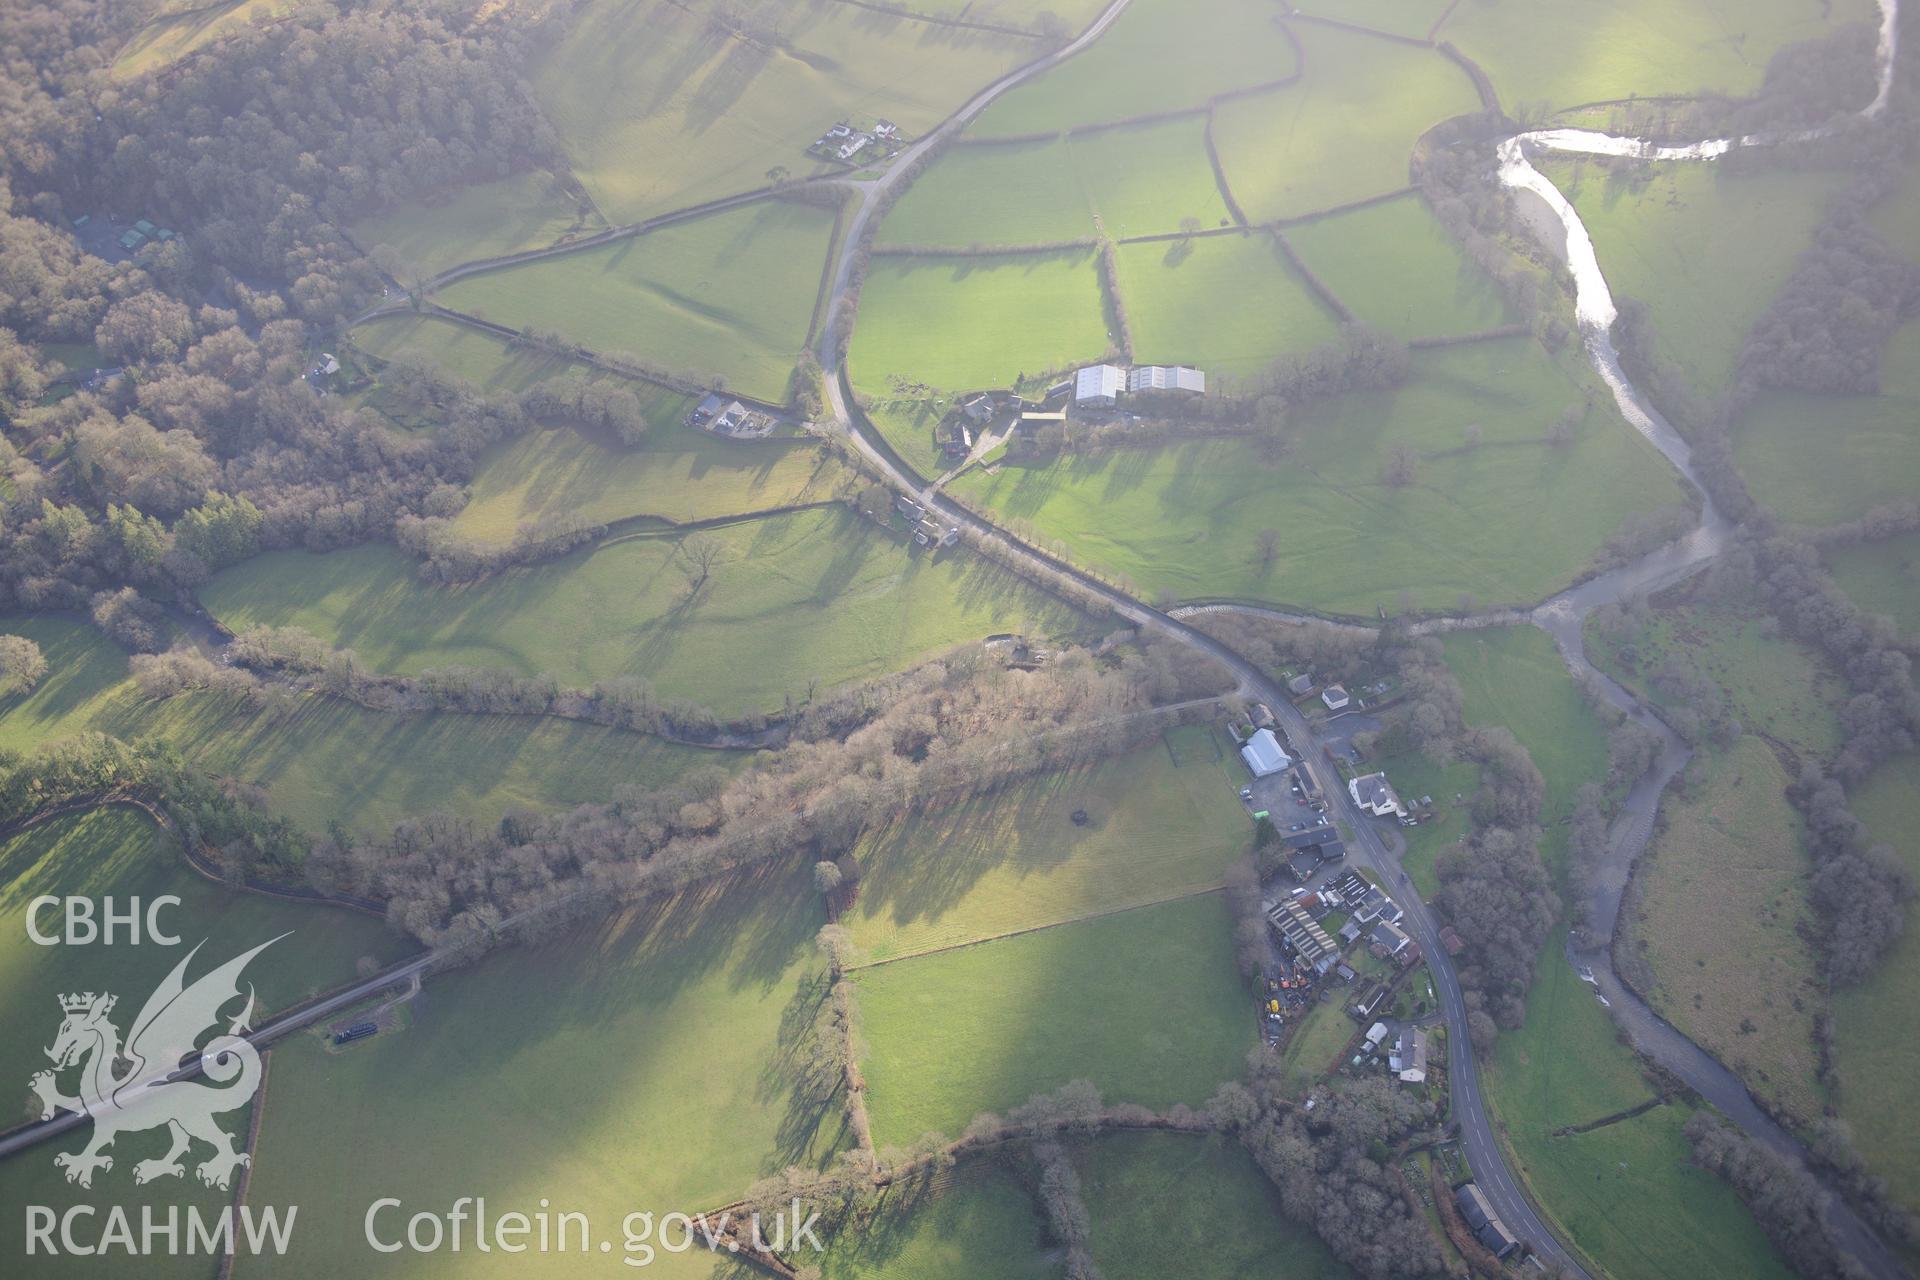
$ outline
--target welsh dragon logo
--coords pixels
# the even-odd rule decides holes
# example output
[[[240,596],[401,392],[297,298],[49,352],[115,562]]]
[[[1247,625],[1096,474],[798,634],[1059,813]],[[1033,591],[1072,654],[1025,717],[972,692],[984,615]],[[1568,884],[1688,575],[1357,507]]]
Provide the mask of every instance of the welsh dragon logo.
[[[104,1152],[120,1134],[165,1126],[170,1132],[171,1148],[160,1158],[140,1160],[133,1168],[136,1184],[185,1173],[183,1162],[196,1141],[212,1146],[214,1153],[196,1168],[197,1178],[211,1187],[228,1188],[234,1171],[251,1160],[214,1118],[245,1106],[260,1086],[260,1061],[255,1048],[244,1037],[255,1004],[251,985],[242,1011],[200,1051],[202,1073],[221,1087],[170,1078],[204,1033],[219,1026],[221,1009],[240,996],[239,977],[246,964],[279,937],[255,947],[187,985],[184,972],[205,941],[188,953],[149,997],[132,1024],[124,1043],[110,1018],[117,997],[89,992],[59,997],[64,1017],[54,1044],[44,1051],[55,1067],[36,1073],[28,1083],[41,1100],[43,1121],[63,1110],[84,1115],[93,1121],[92,1138],[83,1150],[54,1157],[68,1181],[89,1188],[96,1170],[111,1171],[114,1159]],[[78,1068],[77,1093],[62,1094],[57,1077],[71,1068]]]

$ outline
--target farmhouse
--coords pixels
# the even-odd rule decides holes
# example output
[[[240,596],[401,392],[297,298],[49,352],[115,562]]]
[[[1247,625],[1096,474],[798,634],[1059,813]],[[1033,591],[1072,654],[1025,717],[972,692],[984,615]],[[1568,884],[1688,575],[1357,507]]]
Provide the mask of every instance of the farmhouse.
[[[920,522],[926,515],[926,508],[910,497],[902,494],[895,497],[895,506],[901,515],[911,522]]]
[[[1125,385],[1125,374],[1120,367],[1108,363],[1083,368],[1076,373],[1073,397],[1075,406],[1110,407],[1116,404],[1119,395]]]
[[[979,392],[959,400],[958,407],[967,420],[977,425],[986,423],[992,418],[994,411],[993,397],[988,392]]]
[[[917,545],[932,548],[946,548],[957,544],[960,535],[958,527],[953,525],[943,525],[929,516],[920,521],[914,530],[913,539]]]
[[[1340,711],[1349,706],[1351,699],[1347,690],[1341,685],[1336,684],[1327,687],[1321,694],[1321,700],[1328,709],[1334,711]]]
[[[1272,729],[1260,729],[1253,734],[1240,749],[1243,758],[1255,778],[1264,778],[1283,771],[1291,765],[1292,761],[1281,747]]]
[[[1299,957],[1318,974],[1324,975],[1338,962],[1339,950],[1332,940],[1298,901],[1290,897],[1279,900],[1268,912],[1269,922]]]
[[[1206,388],[1205,374],[1199,370],[1188,366],[1151,366],[1135,366],[1127,375],[1127,390],[1131,393],[1146,391],[1165,391],[1204,395]]]
[[[1407,810],[1382,773],[1376,773],[1351,780],[1348,785],[1349,793],[1355,804],[1363,810],[1376,816],[1391,816],[1406,817]]]
[[[1476,1184],[1469,1183],[1459,1188],[1455,1195],[1456,1203],[1461,1215],[1482,1245],[1499,1258],[1505,1258],[1518,1248],[1519,1242],[1501,1220],[1494,1214],[1490,1205]]]

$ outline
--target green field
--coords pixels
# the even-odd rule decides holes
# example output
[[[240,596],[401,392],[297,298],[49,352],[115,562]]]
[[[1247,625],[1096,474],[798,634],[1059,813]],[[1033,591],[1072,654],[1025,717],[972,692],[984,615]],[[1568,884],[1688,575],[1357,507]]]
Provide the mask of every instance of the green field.
[[[1472,727],[1504,726],[1525,747],[1546,783],[1541,850],[1544,862],[1564,886],[1567,830],[1563,823],[1572,814],[1577,791],[1588,782],[1605,786],[1608,770],[1607,739],[1550,637],[1534,627],[1520,626],[1449,634],[1443,638],[1446,659],[1463,690],[1463,718]]]
[[[1430,899],[1440,892],[1436,866],[1439,855],[1467,835],[1472,829],[1470,802],[1480,783],[1481,769],[1475,762],[1456,759],[1443,764],[1420,752],[1388,757],[1369,763],[1385,771],[1402,797],[1414,800],[1431,796],[1439,814],[1402,833],[1405,843],[1402,863],[1422,897]]]
[[[299,1204],[301,1230],[286,1258],[249,1267],[249,1274],[450,1276],[579,1274],[580,1259],[558,1252],[503,1259],[464,1253],[374,1255],[362,1238],[361,1220],[379,1195],[445,1208],[459,1195],[486,1196],[492,1212],[535,1211],[540,1199],[589,1215],[598,1234],[615,1238],[623,1215],[635,1210],[695,1212],[734,1201],[761,1173],[825,1156],[842,1138],[838,1103],[804,1097],[795,1087],[794,1027],[809,1025],[823,990],[812,939],[825,917],[802,874],[768,869],[755,876],[717,884],[431,980],[407,1029],[337,1053],[309,1035],[276,1050],[251,1194],[255,1203]],[[681,1260],[687,1274],[701,1274],[694,1254]]]
[[[1913,497],[1913,477],[1920,472],[1920,322],[1909,322],[1897,331],[1883,360],[1881,395],[1842,397],[1779,393],[1761,394],[1738,422],[1734,434],[1736,460],[1755,497],[1786,523],[1813,526],[1839,523],[1861,516],[1875,504]]]
[[[143,698],[128,678],[126,656],[88,627],[61,618],[0,616],[0,631],[28,635],[40,644],[51,671],[31,697],[0,699],[0,748],[29,749],[39,743],[93,729],[129,739],[145,736],[165,738],[201,767],[265,787],[271,812],[317,833],[335,818],[357,832],[382,833],[400,819],[442,808],[490,824],[512,809],[551,810],[609,798],[620,784],[663,785],[696,766],[735,767],[743,757],[677,746],[643,735],[550,718],[380,713],[314,695],[275,699],[259,710],[223,696],[195,692],[157,703]]]
[[[1079,562],[1122,575],[1150,595],[1164,589],[1180,597],[1239,596],[1367,615],[1407,599],[1415,606],[1454,609],[1469,592],[1479,604],[1537,601],[1576,577],[1627,515],[1678,501],[1682,495],[1666,463],[1602,401],[1589,412],[1571,447],[1556,450],[1542,438],[1553,419],[1585,393],[1571,352],[1557,364],[1529,340],[1513,339],[1414,354],[1414,375],[1398,390],[1344,396],[1299,410],[1297,450],[1278,462],[1264,461],[1252,443],[1233,439],[1006,465],[995,475],[969,474],[954,483],[952,492],[1065,546]],[[1395,445],[1420,454],[1415,484],[1395,490],[1381,480],[1380,465]],[[1263,527],[1281,533],[1280,551],[1270,569],[1261,566],[1257,543]],[[1480,448],[1462,447],[1467,426],[1482,428]]]
[[[110,71],[115,78],[130,78],[167,69],[208,44],[241,31],[247,24],[271,20],[294,7],[283,0],[227,0],[204,5],[192,0],[168,0],[134,33],[115,55]]]
[[[1523,1029],[1502,1034],[1481,1075],[1506,1145],[1548,1216],[1615,1280],[1695,1280],[1703,1276],[1736,1276],[1785,1280],[1790,1275],[1728,1184],[1692,1164],[1682,1129],[1691,1112],[1681,1106],[1667,1106],[1578,1135],[1554,1136],[1564,1126],[1589,1123],[1634,1107],[1654,1096],[1640,1076],[1632,1051],[1618,1042],[1614,1024],[1562,957],[1564,934],[1556,933],[1543,951]]]
[[[1856,1144],[1874,1171],[1888,1179],[1897,1198],[1910,1207],[1920,1206],[1920,1115],[1906,1103],[1906,1056],[1910,1039],[1904,1030],[1920,1012],[1920,934],[1909,917],[1907,929],[1865,983],[1835,992],[1832,998],[1835,1058],[1840,1083],[1836,1099],[1841,1116],[1851,1123]],[[1854,810],[1865,826],[1869,842],[1889,844],[1912,873],[1920,873],[1920,843],[1913,834],[1920,826],[1920,757],[1908,753],[1884,764],[1850,796]]]
[[[1402,339],[1455,336],[1511,323],[1517,318],[1490,279],[1462,254],[1419,197],[1411,196],[1288,229],[1285,235],[1306,264],[1358,318]]]
[[[945,1175],[935,1187],[891,1191],[874,1221],[852,1222],[834,1235],[819,1263],[826,1280],[1045,1280],[1058,1275],[1057,1257],[1043,1246],[1044,1227],[1032,1196],[1011,1171],[983,1160]]]
[[[435,296],[445,306],[519,329],[530,327],[558,334],[600,355],[628,355],[648,368],[680,374],[702,383],[718,377],[734,392],[773,401],[783,401],[794,362],[807,341],[834,222],[832,213],[814,206],[782,201],[766,201],[559,257],[503,268],[454,282]]]
[[[679,421],[690,405],[692,398],[653,383],[624,377],[530,347],[510,345],[509,341],[489,332],[438,317],[407,314],[374,319],[352,329],[352,343],[381,360],[411,360],[442,375],[490,393],[523,392],[541,382],[572,373],[593,381],[615,381],[637,394],[651,422]]]
[[[690,539],[639,534],[463,587],[421,583],[410,560],[389,547],[371,546],[326,554],[272,552],[219,575],[203,592],[205,606],[235,630],[258,623],[301,626],[358,655],[375,670],[408,674],[444,665],[501,667],[526,675],[549,674],[571,688],[624,675],[645,676],[664,697],[685,697],[727,716],[780,710],[783,698],[901,669],[948,646],[1009,630],[1047,636],[1074,629],[1080,616],[982,558],[953,550],[929,557],[843,509],[761,519],[694,535],[719,551],[708,580],[689,602]]]
[[[1097,359],[1111,347],[1094,253],[1081,251],[958,259],[876,258],[862,290],[860,314],[849,357],[849,371],[855,386],[867,395],[884,396],[898,379],[954,391],[1010,385],[1016,378],[1064,369]]]
[[[1765,743],[1749,735],[1713,763],[1709,779],[1701,795],[1670,801],[1663,814],[1665,825],[1637,866],[1636,910],[1624,923],[1622,945],[1636,949],[1651,967],[1655,981],[1650,1001],[1668,1020],[1738,1074],[1750,1089],[1808,1123],[1821,1113],[1824,1092],[1817,1082],[1813,1022],[1825,1000],[1818,959],[1809,940],[1818,929],[1806,894],[1810,864],[1800,836],[1800,822],[1784,795],[1789,778]]]
[[[1158,1108],[1203,1102],[1222,1081],[1240,1077],[1253,1038],[1253,1015],[1233,967],[1228,911],[1219,895],[1205,895],[859,970],[856,977],[868,1051],[863,1063],[877,1143],[907,1142],[931,1130],[957,1135],[979,1111],[1004,1111],[1076,1079],[1090,1079],[1112,1102],[1131,1101]]]
[[[766,3],[724,6],[717,0],[651,0],[637,4],[598,0],[573,13],[557,42],[534,65],[531,77],[536,95],[563,140],[576,174],[609,220],[622,224],[698,202],[765,186],[776,169],[798,178],[826,168],[805,151],[832,123],[851,117],[887,117],[913,139],[923,135],[990,82],[1043,52],[1032,40],[879,15],[851,5],[827,4],[802,8]]]
[[[1041,142],[952,147],[890,211],[878,234],[880,244],[953,247],[1057,242],[1093,236],[1097,223],[1112,238],[1178,231],[1188,216],[1211,228],[1230,221],[1205,152],[1203,119],[1179,119]]]
[[[438,202],[413,202],[352,226],[354,241],[370,253],[383,244],[395,250],[410,270],[424,277],[466,262],[549,246],[570,234],[590,234],[605,229],[605,221],[576,203],[551,173],[535,170],[465,187]],[[404,288],[413,282],[403,273],[400,282]]]
[[[1218,888],[1227,864],[1250,848],[1250,826],[1235,796],[1242,779],[1237,756],[1224,751],[1214,760],[1217,733],[1200,725],[1176,731],[1193,742],[1199,756],[1178,767],[1161,741],[1123,755],[1020,781],[939,811],[914,810],[866,836],[856,853],[862,865],[858,899],[845,921],[864,960],[884,960]],[[1071,820],[1081,810],[1088,816],[1084,827]]]
[[[1311,1230],[1294,1225],[1282,1216],[1275,1191],[1243,1147],[1229,1139],[1158,1133],[1123,1132],[1100,1137],[1079,1149],[1076,1161],[1092,1229],[1092,1252],[1106,1280],[1158,1280],[1179,1275],[1194,1280],[1232,1280],[1255,1275],[1276,1280],[1327,1280],[1348,1274]]]
[[[1920,534],[1907,534],[1890,539],[1829,550],[1823,554],[1830,571],[1852,601],[1867,613],[1891,618],[1903,637],[1920,636]]]
[[[1712,395],[1726,390],[1747,335],[1809,244],[1831,193],[1843,179],[1835,175],[1784,170],[1745,172],[1697,162],[1640,164],[1614,169],[1579,160],[1554,160],[1542,170],[1574,204],[1591,235],[1611,291],[1648,304],[1659,351],[1677,364],[1697,394]]]
[[[1326,1078],[1329,1067],[1356,1033],[1357,1027],[1337,998],[1329,1003],[1317,1002],[1308,1012],[1287,1044],[1284,1055],[1285,1074],[1290,1088],[1296,1096],[1304,1094],[1313,1084]]]
[[[1118,276],[1132,326],[1136,358],[1142,362],[1191,363],[1213,374],[1253,375],[1279,354],[1302,352],[1332,337],[1337,330],[1336,318],[1318,299],[1268,235],[1258,233],[1120,246],[1117,254]]]
[[[453,521],[457,532],[487,541],[508,542],[523,522],[574,515],[595,524],[645,515],[682,523],[831,499],[852,473],[821,445],[811,441],[745,444],[718,439],[670,421],[657,422],[639,447],[623,446],[602,431],[565,428],[533,431],[497,446],[486,455],[471,484],[472,498]]]
[[[243,981],[256,989],[259,1016],[353,979],[362,957],[389,964],[411,949],[376,919],[360,912],[226,890],[190,870],[175,840],[132,809],[106,809],[51,820],[0,843],[0,1067],[13,1099],[0,1125],[39,1117],[37,1100],[29,1107],[28,1078],[50,1065],[41,1048],[52,1043],[62,1016],[57,1000],[64,993],[107,990],[119,998],[110,1020],[127,1035],[149,994],[197,944],[205,946],[188,971],[188,982],[254,946],[278,938],[247,966]],[[193,1172],[208,1149],[197,1144],[184,1176],[136,1185],[134,1164],[163,1154],[168,1145],[163,1129],[121,1135],[110,1150],[115,1165],[97,1175],[90,1190],[67,1184],[52,1157],[85,1146],[84,1129],[0,1161],[0,1195],[13,1210],[0,1216],[0,1251],[18,1260],[27,1248],[19,1205],[45,1205],[60,1214],[75,1205],[123,1205],[138,1231],[140,1206],[193,1205],[209,1219],[232,1200],[232,1191],[203,1186]],[[29,901],[41,894],[91,896],[98,907],[108,894],[122,908],[130,896],[148,902],[163,895],[179,896],[180,905],[162,908],[160,926],[182,940],[177,946],[115,941],[114,945],[42,947],[29,941],[24,919]],[[65,1255],[36,1258],[17,1274],[49,1277],[127,1275],[205,1278],[213,1273],[207,1257],[102,1258]],[[251,1112],[245,1105],[218,1118],[223,1128],[244,1138]],[[57,909],[40,916],[42,931],[61,931]],[[238,999],[221,1011],[230,1018],[243,1007]],[[104,1220],[95,1216],[90,1230],[97,1235]]]
[[[1650,679],[1670,661],[1677,661],[1724,689],[1734,713],[1746,730],[1764,734],[1808,760],[1825,761],[1837,752],[1842,738],[1837,710],[1847,699],[1845,685],[1812,650],[1781,636],[1758,610],[1709,601],[1658,608],[1640,633],[1618,638],[1589,625],[1586,648],[1595,663],[1657,707],[1671,702]],[[1623,644],[1632,646],[1638,661],[1628,664]]]
[[[1406,187],[1409,183],[1408,161],[1417,138],[1442,120],[1478,110],[1479,101],[1465,72],[1438,53],[1320,24],[1301,23],[1294,26],[1307,55],[1302,79],[1287,87],[1225,103],[1214,114],[1214,141],[1231,190],[1250,219],[1258,221],[1295,217]]]
[[[249,964],[244,978],[257,989],[259,1017],[354,979],[356,961],[369,955],[384,966],[412,950],[375,917],[344,908],[304,904],[225,888],[190,869],[176,840],[133,809],[105,809],[49,820],[0,844],[0,1028],[0,1069],[17,1101],[6,1109],[4,1124],[38,1116],[37,1101],[29,1117],[24,1089],[29,1076],[48,1065],[41,1047],[52,1043],[62,1016],[56,998],[65,992],[108,991],[119,997],[113,1021],[125,1035],[148,995],[197,944],[206,946],[189,971],[189,981],[250,948],[292,931]],[[110,894],[118,906],[174,894],[181,903],[161,909],[160,926],[181,939],[178,946],[159,945],[144,935],[137,946],[120,936],[113,945],[41,946],[27,935],[28,904],[39,895],[84,896],[99,902]],[[41,932],[61,933],[58,906],[38,919]],[[116,1147],[115,1179],[132,1164],[132,1154]],[[141,1140],[140,1155],[158,1154],[159,1148]]]
[[[1627,0],[1601,8],[1571,0],[1463,0],[1440,29],[1439,38],[1453,42],[1491,76],[1505,108],[1560,109],[1594,102],[1669,94],[1748,93],[1758,88],[1769,59],[1785,45],[1817,37],[1846,22],[1878,19],[1872,0],[1754,0],[1734,5],[1715,0]],[[1870,87],[1863,88],[1862,103],[1871,95]]]
[[[1257,0],[1135,0],[1091,48],[1037,79],[1005,95],[980,115],[972,130],[980,136],[1021,135],[1203,107],[1215,94],[1277,81],[1293,73],[1297,60],[1272,6]]]
[[[1296,8],[1305,14],[1333,19],[1381,31],[1418,38],[1425,38],[1438,19],[1451,7],[1450,0],[1309,0]]]

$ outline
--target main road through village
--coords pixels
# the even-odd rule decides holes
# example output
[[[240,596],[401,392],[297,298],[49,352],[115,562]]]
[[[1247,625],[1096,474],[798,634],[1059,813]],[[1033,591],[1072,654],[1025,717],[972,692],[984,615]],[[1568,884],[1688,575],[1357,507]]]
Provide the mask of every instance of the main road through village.
[[[1645,595],[1699,570],[1728,543],[1732,528],[1703,496],[1701,523],[1690,535],[1629,565],[1586,581],[1529,611],[1429,621],[1415,631],[1532,623],[1550,633],[1571,669],[1661,738],[1659,759],[1631,790],[1609,831],[1608,853],[1596,876],[1586,929],[1568,940],[1567,962],[1589,968],[1636,1048],[1672,1071],[1741,1128],[1802,1167],[1812,1167],[1803,1144],[1762,1112],[1734,1074],[1652,1011],[1613,971],[1610,941],[1632,865],[1651,837],[1661,796],[1691,755],[1674,731],[1588,662],[1581,637],[1583,620],[1597,607]],[[832,277],[819,351],[829,420],[816,425],[854,450],[886,481],[1029,573],[1096,596],[1132,625],[1208,655],[1234,673],[1237,695],[1269,704],[1310,768],[1323,740],[1270,675],[1231,649],[1182,619],[1210,609],[1240,609],[1296,623],[1317,619],[1263,606],[1217,604],[1165,613],[1028,544],[952,500],[901,461],[855,411],[837,335],[852,324],[855,265],[869,225],[898,183],[910,180],[913,166],[1007,91],[1080,52],[1105,32],[1129,3],[1115,0],[1075,41],[1011,73],[978,94],[873,180],[845,182],[859,195]],[[1428,961],[1447,1024],[1452,1116],[1476,1180],[1505,1222],[1543,1258],[1573,1275],[1590,1273],[1541,1217],[1511,1168],[1482,1095],[1462,991],[1429,908],[1407,888],[1397,857],[1343,788],[1319,779],[1339,818],[1354,835],[1354,853],[1406,906],[1406,926]],[[1567,229],[1581,328],[1589,353],[1623,413],[1702,494],[1687,445],[1625,377],[1608,334],[1613,310],[1583,227],[1562,197],[1540,187],[1520,148],[1530,142],[1561,149],[1623,145],[1598,134],[1575,138],[1523,134],[1502,147],[1502,180],[1545,198]],[[261,1025],[249,1038],[262,1045],[425,972],[437,958],[426,954]],[[1895,1280],[1908,1274],[1884,1244],[1838,1196],[1829,1194],[1827,1210],[1844,1244],[1878,1280]],[[682,211],[580,242],[454,268],[429,282],[427,289],[465,273],[574,250],[605,239],[641,232],[697,211]],[[83,1119],[69,1113],[0,1137],[0,1158],[68,1130]],[[1885,103],[1891,72],[1897,0],[1882,0],[1881,86],[1869,117]],[[403,310],[407,301],[379,304],[360,319]],[[1708,159],[1730,148],[1704,143],[1690,157]],[[171,1078],[197,1074],[192,1061]],[[1762,144],[1767,139],[1739,139],[1729,146]],[[719,204],[760,198],[753,192]]]

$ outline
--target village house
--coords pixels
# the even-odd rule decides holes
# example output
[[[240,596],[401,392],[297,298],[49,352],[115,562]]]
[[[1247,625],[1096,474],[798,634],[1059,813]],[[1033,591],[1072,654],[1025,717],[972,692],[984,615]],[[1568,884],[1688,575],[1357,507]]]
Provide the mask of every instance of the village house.
[[[1407,810],[1388,782],[1384,773],[1375,773],[1351,780],[1348,785],[1349,793],[1355,804],[1363,810],[1375,816],[1407,817]]]
[[[1338,712],[1350,706],[1351,698],[1347,690],[1341,685],[1336,684],[1327,687],[1321,694],[1321,699],[1324,705],[1331,711]]]
[[[1389,1066],[1403,1083],[1420,1084],[1426,1082],[1428,1057],[1428,1037],[1423,1029],[1410,1025],[1402,1028],[1389,1057]]]

